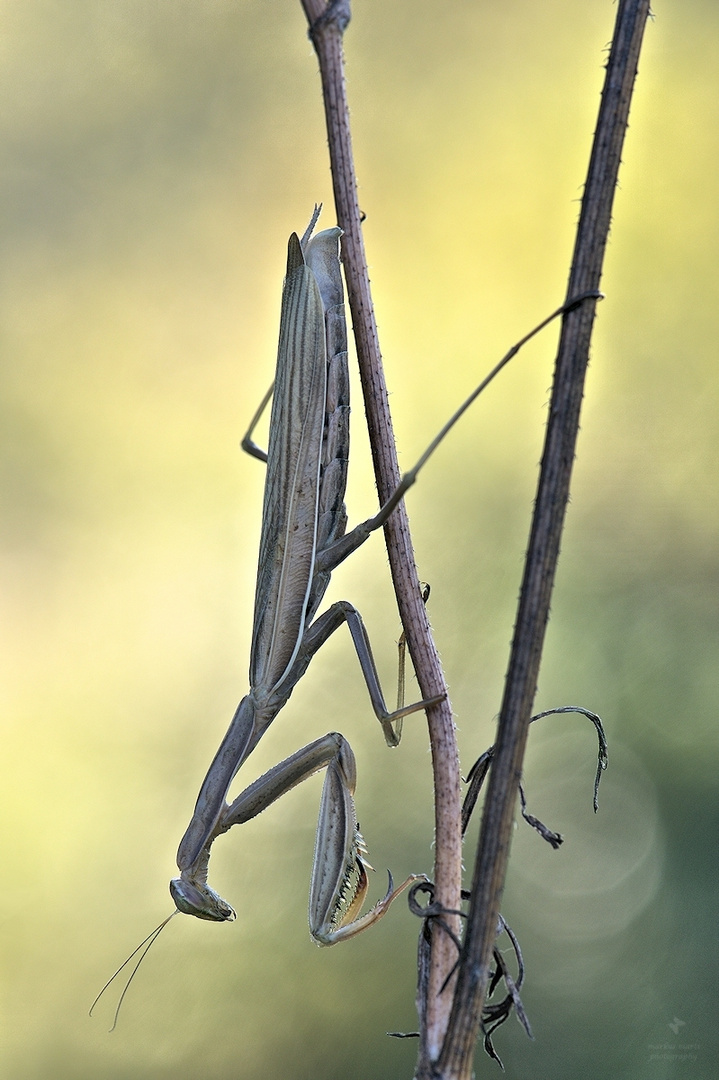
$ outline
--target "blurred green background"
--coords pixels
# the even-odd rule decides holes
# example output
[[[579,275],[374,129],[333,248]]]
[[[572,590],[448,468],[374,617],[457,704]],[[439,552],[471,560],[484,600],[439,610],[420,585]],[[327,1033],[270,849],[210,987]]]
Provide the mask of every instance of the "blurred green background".
[[[321,780],[317,777],[215,847],[212,881],[239,911],[235,925],[174,919],[141,969],[114,1034],[107,1035],[117,992],[88,1020],[87,1006],[119,962],[172,907],[166,887],[200,781],[246,684],[263,468],[240,453],[239,441],[273,370],[286,239],[324,199],[326,226],[334,220],[317,70],[299,3],[183,0],[4,0],[0,6],[2,93],[2,549],[2,1022],[0,1075],[10,1078],[409,1078],[417,1047],[383,1033],[414,1028],[415,922],[401,902],[373,932],[329,951],[309,944],[305,906]],[[596,742],[585,720],[563,716],[533,730],[525,776],[531,810],[567,836],[559,853],[519,826],[503,908],[523,944],[528,971],[524,1000],[537,1038],[530,1042],[513,1019],[496,1038],[509,1078],[715,1077],[717,734],[719,619],[717,200],[717,6],[710,2],[658,3],[647,33],[617,194],[567,527],[536,708],[577,702],[603,714],[611,755],[596,819],[590,809]],[[365,233],[401,459],[408,466],[459,401],[510,344],[562,300],[615,5],[548,2],[356,3],[345,46]],[[518,357],[437,454],[408,499],[421,578],[432,582],[430,613],[448,676],[465,770],[493,738],[541,446],[557,331],[550,331]],[[400,750],[387,752],[373,719],[347,634],[325,647],[251,762],[247,780],[324,731],[342,728],[359,760],[358,811],[382,892],[386,866],[398,876],[432,867],[431,795],[425,723],[409,719]],[[380,537],[336,573],[330,596],[361,605],[387,689],[393,685],[398,624]],[[376,506],[357,392],[348,508],[354,523]],[[500,1075],[480,1053],[478,1076]]]

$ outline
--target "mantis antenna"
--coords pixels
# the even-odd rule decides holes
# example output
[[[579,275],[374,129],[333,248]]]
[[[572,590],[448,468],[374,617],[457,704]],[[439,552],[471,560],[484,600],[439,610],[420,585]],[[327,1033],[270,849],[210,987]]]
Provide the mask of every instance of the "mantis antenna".
[[[116,978],[132,960],[141,949],[141,955],[134,966],[121,994],[116,1007],[110,1032],[115,1030],[123,1001],[138,970],[147,953],[169,921],[180,913],[176,909],[154,929],[133,951],[105,984],[96,997],[91,1006],[88,1015],[92,1016],[95,1008],[100,999]]]

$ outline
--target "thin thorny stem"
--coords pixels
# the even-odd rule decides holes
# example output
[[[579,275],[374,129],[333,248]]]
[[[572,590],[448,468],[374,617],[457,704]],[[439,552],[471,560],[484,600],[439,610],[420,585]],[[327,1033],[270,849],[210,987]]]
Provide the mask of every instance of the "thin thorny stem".
[[[565,516],[576,443],[595,304],[589,302],[563,317],[544,451],[497,738],[475,863],[471,902],[449,1028],[439,1061],[419,1075],[447,1080],[469,1080],[481,1017],[509,852],[517,794]],[[649,0],[620,0],[583,200],[567,292],[568,297],[599,287],[621,154],[644,29],[649,12]]]
[[[384,503],[397,486],[400,477],[362,237],[344,77],[342,35],[350,19],[349,1],[302,0],[320,65],[337,219],[343,231],[342,252],[380,505]],[[459,759],[452,712],[437,650],[433,641],[421,593],[405,507],[400,505],[384,527],[393,582],[408,646],[423,699],[444,695],[442,702],[427,711],[435,796],[435,899],[447,909],[456,910],[460,905],[461,875],[461,801]],[[427,999],[421,1041],[431,1058],[438,1053],[448,1021],[451,991],[439,992],[456,960],[456,950],[449,936],[440,932],[433,936]],[[460,931],[456,915],[447,919],[455,935]]]

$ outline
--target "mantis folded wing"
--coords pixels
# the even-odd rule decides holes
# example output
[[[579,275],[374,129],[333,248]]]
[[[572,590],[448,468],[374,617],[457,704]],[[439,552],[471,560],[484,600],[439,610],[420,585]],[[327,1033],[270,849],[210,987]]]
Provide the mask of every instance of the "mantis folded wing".
[[[341,600],[314,620],[333,569],[382,524],[397,502],[347,535],[344,501],[349,451],[349,384],[338,227],[326,230],[309,239],[317,217],[317,210],[302,241],[293,233],[289,240],[271,418],[250,664],[250,693],[241,701],[202,785],[192,818],[178,849],[179,876],[169,887],[178,910],[213,922],[234,919],[234,909],[206,884],[210,848],[216,837],[251,817],[313,772],[327,766],[319,818],[310,896],[310,929],[315,941],[327,945],[351,936],[377,920],[414,876],[394,891],[391,879],[387,896],[364,917],[357,918],[367,889],[365,846],[357,825],[353,801],[355,766],[351,748],[341,735],[331,733],[292,756],[259,779],[228,806],[225,798],[232,780],[289,697],[317,650],[344,621],[350,629],[373,705],[389,746],[400,742],[394,722],[441,699],[422,701],[389,713],[383,697],[364,625],[356,608]],[[265,457],[251,442],[248,447],[260,457]]]

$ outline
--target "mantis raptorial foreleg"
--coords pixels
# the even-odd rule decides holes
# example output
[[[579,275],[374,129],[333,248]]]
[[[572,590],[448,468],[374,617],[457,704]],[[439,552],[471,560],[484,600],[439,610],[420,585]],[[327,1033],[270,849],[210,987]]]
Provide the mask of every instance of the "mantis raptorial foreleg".
[[[313,742],[270,770],[237,797],[222,817],[221,831],[250,820],[287,791],[322,768],[327,769],[322,792],[313,864],[309,908],[309,921],[312,937],[321,944],[329,945],[353,936],[374,923],[385,913],[394,898],[422,875],[412,875],[395,889],[390,873],[387,895],[363,916],[359,915],[368,887],[367,869],[372,869],[366,858],[367,852],[357,821],[353,798],[356,782],[356,764],[350,745],[341,734],[332,732]],[[341,876],[334,871],[336,864],[344,866]]]
[[[211,842],[234,825],[249,821],[294,787],[323,768],[327,768],[320,806],[310,893],[309,920],[312,936],[321,944],[331,944],[356,934],[379,919],[396,895],[419,876],[413,875],[394,891],[391,875],[387,896],[361,919],[355,919],[368,889],[367,869],[372,869],[366,858],[367,852],[357,821],[353,798],[356,785],[356,764],[350,745],[340,733],[330,733],[298,751],[268,771],[239,795],[224,811],[211,839],[196,860],[193,880],[182,882],[182,889],[173,882],[171,888],[178,910],[209,921],[232,921],[236,914],[205,882]],[[341,875],[334,872],[335,865],[343,866]]]

